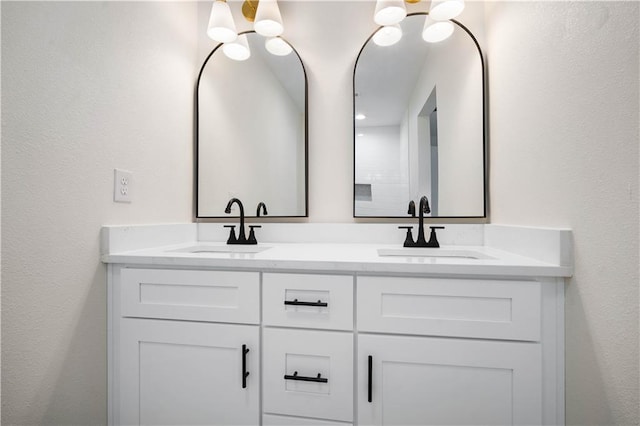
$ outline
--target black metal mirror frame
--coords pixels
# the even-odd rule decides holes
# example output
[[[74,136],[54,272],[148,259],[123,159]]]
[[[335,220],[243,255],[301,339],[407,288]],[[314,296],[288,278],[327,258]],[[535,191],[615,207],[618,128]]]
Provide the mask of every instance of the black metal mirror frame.
[[[451,19],[452,22],[466,32],[473,41],[478,51],[481,63],[482,81],[482,99],[483,132],[482,136],[483,144],[483,173],[484,201],[483,210],[484,214],[481,216],[433,216],[425,217],[425,219],[488,219],[488,160],[488,115],[487,117],[488,104],[486,88],[487,86],[484,55],[476,38],[468,28],[456,20]],[[356,72],[359,60],[362,53],[369,42],[381,27],[378,27],[366,40],[359,52],[355,62],[353,76],[353,191],[352,195],[353,203],[353,218],[383,219],[391,219],[406,218],[403,216],[360,216],[356,215],[355,185],[356,185],[356,121],[355,117],[356,103]],[[407,17],[421,15],[427,16],[429,12],[416,12],[407,14]]]
[[[204,61],[200,69],[195,86],[195,95],[194,99],[195,105],[194,134],[194,221],[202,221],[208,219],[228,219],[230,216],[199,216],[199,201],[198,199],[199,183],[199,97],[198,92],[202,75],[207,64],[213,55],[224,44],[220,43],[209,54]],[[305,110],[304,115],[304,122],[305,126],[304,133],[304,148],[305,174],[304,172],[305,184],[305,210],[303,215],[267,216],[260,216],[260,219],[267,219],[272,218],[276,219],[289,218],[304,218],[309,216],[309,199],[308,190],[309,190],[308,143],[308,80],[305,66],[300,56],[295,48],[287,41],[300,62],[304,76],[304,81],[305,85],[304,92],[304,106]],[[252,30],[239,33],[239,35],[254,33],[256,32]],[[256,218],[256,216],[247,215],[246,218]]]

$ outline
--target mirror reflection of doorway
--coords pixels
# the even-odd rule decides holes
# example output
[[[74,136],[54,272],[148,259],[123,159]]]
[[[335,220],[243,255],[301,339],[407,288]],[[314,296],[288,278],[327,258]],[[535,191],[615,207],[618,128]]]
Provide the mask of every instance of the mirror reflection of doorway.
[[[438,137],[437,114],[437,91],[435,86],[418,115],[418,145],[417,149],[418,157],[418,197],[425,194],[429,198],[431,209],[431,216],[438,216]]]

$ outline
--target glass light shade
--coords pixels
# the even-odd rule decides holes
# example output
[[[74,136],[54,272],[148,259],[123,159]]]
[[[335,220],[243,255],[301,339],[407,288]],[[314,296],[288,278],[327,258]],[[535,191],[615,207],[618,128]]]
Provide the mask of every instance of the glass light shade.
[[[401,39],[403,34],[401,28],[399,24],[394,25],[381,27],[378,31],[374,34],[372,39],[375,44],[379,46],[390,46],[397,43]]]
[[[402,21],[407,16],[406,8],[404,0],[377,0],[374,16],[374,20],[376,24],[383,26],[395,25]]]
[[[285,56],[290,54],[293,50],[292,48],[286,41],[279,37],[270,37],[265,42],[265,47],[267,51],[274,55],[279,56]]]
[[[226,1],[220,0],[216,0],[213,4],[208,25],[207,34],[210,38],[218,42],[225,43],[234,41],[237,37],[237,32],[229,6]]]
[[[273,37],[281,35],[284,31],[282,20],[279,8],[276,0],[259,0],[254,23],[254,30],[259,34],[266,37]]]
[[[366,119],[366,116],[364,114],[360,113],[358,113],[355,117],[356,120],[362,120]]]
[[[235,41],[224,44],[222,48],[225,55],[232,60],[241,61],[248,59],[250,56],[250,51],[246,34],[241,34],[243,35],[239,35]]]
[[[452,19],[458,16],[464,9],[465,5],[464,0],[432,0],[430,8],[429,15],[433,20],[438,21],[442,21]]]
[[[452,22],[448,21],[435,21],[431,19],[427,16],[424,27],[423,26],[422,38],[427,42],[432,43],[436,43],[444,40],[451,36],[454,30],[454,26]]]

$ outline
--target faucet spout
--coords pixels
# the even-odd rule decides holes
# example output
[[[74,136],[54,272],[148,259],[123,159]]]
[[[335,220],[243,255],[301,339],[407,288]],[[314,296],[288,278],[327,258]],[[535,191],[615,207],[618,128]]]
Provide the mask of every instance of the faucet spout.
[[[428,200],[427,196],[422,196],[419,203],[419,222],[418,235],[416,243],[419,246],[424,247],[427,243],[425,238],[424,229],[424,213],[429,214],[431,211]]]
[[[259,202],[258,206],[257,204],[257,209],[256,216],[259,217],[260,217],[261,213],[261,210],[263,215],[268,215],[266,204],[263,202]]]
[[[245,216],[244,213],[244,208],[242,202],[237,198],[232,198],[228,203],[225,209],[225,214],[230,214],[232,205],[235,203],[238,205],[240,212],[240,224],[239,235],[237,239],[237,243],[242,244],[246,243],[247,239],[246,238],[244,227]]]

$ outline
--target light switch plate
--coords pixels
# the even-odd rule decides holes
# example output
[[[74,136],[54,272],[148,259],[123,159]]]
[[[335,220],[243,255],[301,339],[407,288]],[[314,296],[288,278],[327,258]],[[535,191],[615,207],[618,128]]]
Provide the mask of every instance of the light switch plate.
[[[117,202],[131,203],[132,199],[132,172],[118,169],[114,169],[114,201]]]

